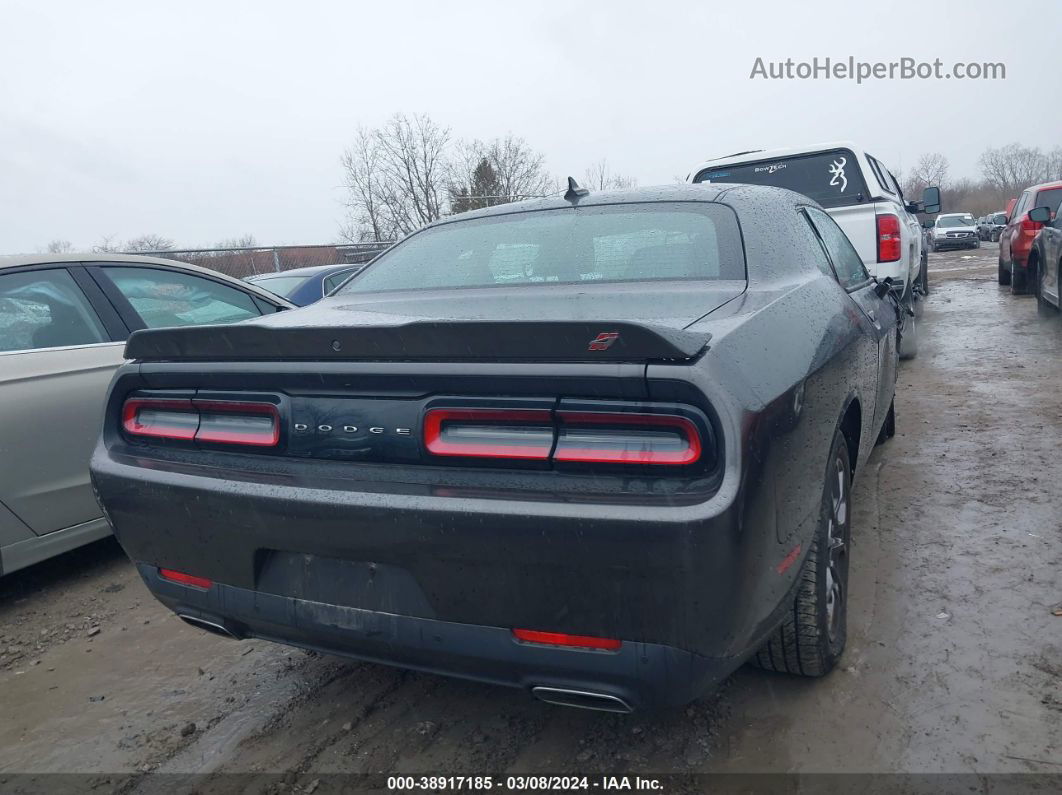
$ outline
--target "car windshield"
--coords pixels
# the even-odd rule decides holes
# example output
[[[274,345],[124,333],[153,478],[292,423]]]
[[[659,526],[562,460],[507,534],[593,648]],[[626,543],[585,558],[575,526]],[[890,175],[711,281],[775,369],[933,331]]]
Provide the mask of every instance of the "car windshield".
[[[856,158],[849,150],[839,150],[803,156],[723,166],[703,170],[695,177],[694,182],[716,182],[763,185],[786,188],[804,194],[827,208],[859,203],[867,198],[867,193]]]
[[[285,298],[290,298],[307,279],[307,276],[269,276],[251,279],[252,283],[275,294]]]
[[[938,218],[936,225],[941,228],[970,226],[972,219],[964,216],[943,216]]]
[[[603,281],[633,281],[675,279],[698,280],[745,280],[745,264],[737,222],[733,211],[719,204],[663,202],[582,207],[512,213],[444,224],[417,233],[379,258],[374,264],[339,289],[338,293],[555,283],[564,284]]]

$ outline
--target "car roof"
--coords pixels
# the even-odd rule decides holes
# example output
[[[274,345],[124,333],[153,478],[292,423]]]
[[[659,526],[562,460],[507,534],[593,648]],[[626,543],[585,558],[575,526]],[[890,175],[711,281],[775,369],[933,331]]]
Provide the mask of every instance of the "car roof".
[[[792,203],[815,204],[813,200],[801,194],[779,187],[721,183],[679,183],[622,190],[590,192],[576,200],[575,204],[580,207],[661,202],[692,202],[719,203],[726,194],[726,205],[750,205],[762,201],[788,201]],[[428,225],[424,229],[478,218],[544,210],[572,208],[572,202],[557,195],[550,197],[518,201],[444,217]]]
[[[691,173],[691,177],[702,170],[738,162],[749,162],[778,159],[841,149],[847,149],[858,155],[863,154],[863,149],[851,141],[841,140],[810,145],[759,150],[751,150],[709,159],[696,166]]]
[[[1037,191],[1045,189],[1049,189],[1062,188],[1062,180],[1056,180],[1042,183],[1030,186],[1027,190],[1035,190]]]
[[[82,263],[87,264],[108,264],[153,265],[209,277],[229,283],[245,291],[251,291],[257,296],[273,303],[280,303],[289,308],[294,308],[293,304],[271,292],[255,285],[234,278],[220,272],[177,260],[140,255],[97,253],[35,254],[5,255],[0,256],[0,273],[7,269],[25,266],[57,264],[58,265]]]
[[[356,269],[363,267],[364,263],[342,263],[329,265],[308,266],[280,271],[255,274],[246,278],[249,280],[264,280],[278,277],[297,276],[303,276],[308,277],[320,274],[351,269]]]

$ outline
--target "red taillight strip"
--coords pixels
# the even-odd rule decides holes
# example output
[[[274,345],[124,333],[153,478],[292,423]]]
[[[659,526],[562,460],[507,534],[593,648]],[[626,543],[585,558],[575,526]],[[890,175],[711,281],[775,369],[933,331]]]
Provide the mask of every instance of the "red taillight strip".
[[[195,437],[196,441],[257,446],[276,446],[280,438],[280,419],[277,407],[269,403],[258,403],[193,399],[192,404],[201,412],[228,415],[256,415],[270,418],[271,426],[269,431],[242,431],[218,429],[203,426],[202,421]]]
[[[889,214],[881,214],[876,216],[877,241],[877,262],[889,262],[901,259],[902,253],[902,242],[900,221],[897,216]]]
[[[131,436],[175,440],[271,447],[276,446],[280,439],[280,418],[278,408],[271,403],[257,402],[139,397],[134,397],[126,400],[122,410],[122,429]],[[270,421],[270,429],[252,430],[225,428],[211,428],[209,422],[204,423],[204,415],[217,414],[223,417],[267,417]],[[181,414],[194,421],[187,428],[176,425],[167,427],[165,422],[148,425],[140,421],[140,410],[167,411]]]
[[[158,573],[161,578],[180,584],[206,590],[212,587],[213,583],[211,580],[170,569],[163,568],[159,568]]]
[[[615,651],[621,648],[622,640],[605,638],[521,629],[513,629],[512,634],[518,640],[525,643],[563,647]]]
[[[686,441],[686,450],[676,451],[629,450],[612,450],[605,448],[559,448],[554,452],[553,460],[567,462],[635,464],[682,465],[692,464],[700,459],[702,450],[699,430],[693,421],[680,415],[615,412],[586,412],[558,411],[557,415],[564,425],[575,428],[581,425],[626,425],[644,427],[666,427],[680,430]]]
[[[129,398],[124,404],[122,414],[122,427],[127,433],[136,436],[190,441],[195,437],[196,427],[183,428],[179,427],[170,428],[146,426],[140,422],[139,415],[140,409],[169,410],[194,415],[196,411],[190,399]]]
[[[548,445],[523,445],[456,443],[442,439],[443,423],[447,421],[468,422],[537,423],[548,427],[552,432],[552,418],[550,409],[490,409],[468,408],[434,408],[427,411],[424,418],[423,437],[427,450],[434,455],[531,460],[548,460],[552,445],[552,437]]]

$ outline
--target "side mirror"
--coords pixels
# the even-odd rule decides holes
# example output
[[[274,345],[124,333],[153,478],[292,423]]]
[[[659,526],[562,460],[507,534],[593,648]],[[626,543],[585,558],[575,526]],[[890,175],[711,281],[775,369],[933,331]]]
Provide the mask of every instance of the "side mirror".
[[[1048,206],[1038,206],[1029,211],[1028,216],[1030,221],[1042,223],[1049,223],[1051,219],[1051,212]]]
[[[923,192],[921,202],[923,208],[923,212],[932,214],[940,211],[941,205],[941,199],[939,187],[926,187]]]
[[[888,295],[891,290],[893,280],[890,276],[876,283],[874,291],[879,299],[883,299]]]

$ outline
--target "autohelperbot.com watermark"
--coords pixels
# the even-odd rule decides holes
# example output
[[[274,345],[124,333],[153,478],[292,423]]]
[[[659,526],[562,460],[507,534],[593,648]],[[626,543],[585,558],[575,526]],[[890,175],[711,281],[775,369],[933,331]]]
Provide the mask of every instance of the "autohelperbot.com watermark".
[[[761,57],[756,57],[749,75],[750,79],[779,80],[853,80],[858,84],[875,80],[1006,80],[1006,64],[1001,62],[956,62],[947,64],[939,58],[927,61],[905,56],[892,61],[862,61],[850,56],[846,58],[815,57],[809,60],[796,60],[792,58],[781,60],[767,60]]]

